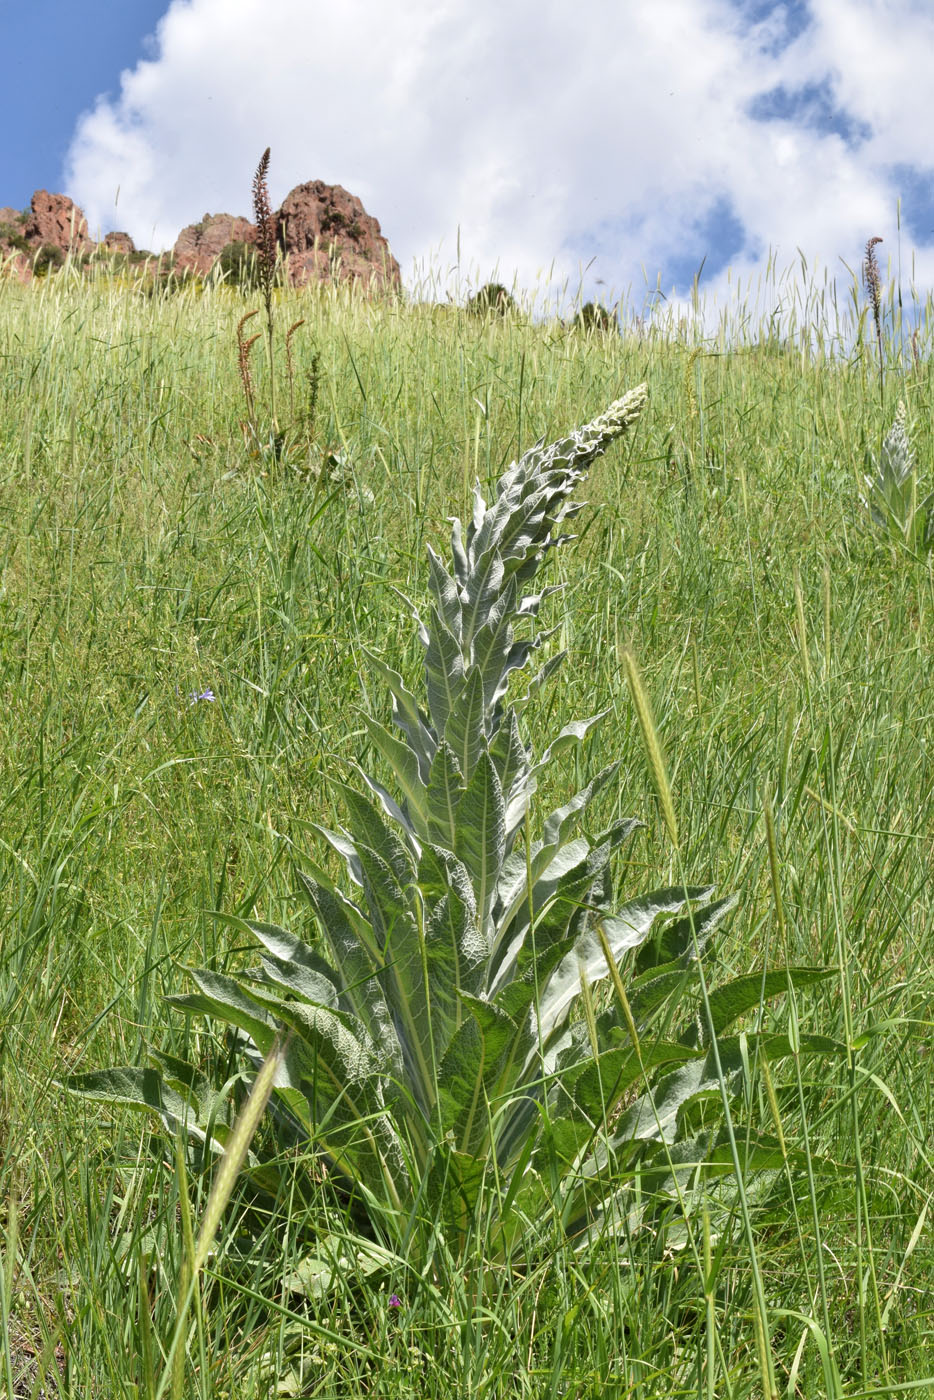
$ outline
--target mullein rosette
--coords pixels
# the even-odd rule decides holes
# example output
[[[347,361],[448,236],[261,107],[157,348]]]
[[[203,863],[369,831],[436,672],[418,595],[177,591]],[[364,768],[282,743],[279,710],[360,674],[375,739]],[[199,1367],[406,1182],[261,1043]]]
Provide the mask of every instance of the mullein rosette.
[[[316,828],[344,871],[340,881],[309,859],[299,875],[318,930],[313,943],[275,925],[218,914],[261,944],[258,966],[244,974],[192,969],[193,990],[167,998],[179,1011],[209,1015],[234,1027],[246,1058],[257,1066],[281,1030],[291,1032],[272,1098],[277,1136],[311,1144],[326,1159],[329,1175],[402,1239],[417,1212],[442,1221],[449,1239],[465,1239],[478,1201],[496,1199],[497,1226],[488,1243],[516,1251],[523,1221],[548,1206],[584,1241],[594,1229],[632,1220],[628,1193],[637,1165],[642,1200],[651,1182],[696,1181],[699,1160],[728,1171],[712,1097],[720,1088],[709,1039],[716,1035],[723,1074],[735,1082],[757,1046],[772,1059],[790,1052],[787,1036],[728,1034],[734,1022],[763,998],[819,980],[827,971],[803,968],[739,978],[711,992],[709,1024],[698,1017],[697,964],[734,899],[712,899],[709,887],[666,887],[613,907],[612,856],[641,823],[629,817],[590,837],[584,830],[594,799],[611,788],[618,765],[606,766],[564,804],[538,821],[531,805],[540,776],[564,751],[585,740],[602,715],[567,723],[539,756],[532,753],[522,731],[522,711],[566,659],[560,651],[528,673],[549,633],[536,630],[539,611],[556,587],[532,588],[549,552],[572,539],[565,526],[584,507],[570,498],[596,458],[636,422],[647,400],[640,385],[587,425],[547,447],[540,441],[505,472],[489,506],[477,488],[468,529],[453,520],[450,565],[428,546],[428,603],[414,618],[424,651],[422,698],[382,658],[368,657],[392,696],[392,727],[366,715],[363,720],[383,776],[359,768],[359,785],[337,784],[348,817],[340,829]],[[68,1086],[84,1095],[156,1110],[166,1124],[221,1152],[228,1132],[224,1102],[192,1066],[156,1053],[152,1065],[74,1076]],[[747,1136],[746,1165],[780,1165],[779,1146]],[[831,1042],[799,1034],[800,1053],[835,1050]],[[593,992],[610,978],[610,996]]]

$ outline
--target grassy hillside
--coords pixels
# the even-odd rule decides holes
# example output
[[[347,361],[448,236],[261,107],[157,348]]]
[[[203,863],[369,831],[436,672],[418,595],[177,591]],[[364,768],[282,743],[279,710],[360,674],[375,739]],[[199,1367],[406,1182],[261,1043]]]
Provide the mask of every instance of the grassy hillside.
[[[370,752],[360,710],[387,717],[389,701],[363,655],[367,647],[408,675],[418,658],[401,593],[424,600],[426,542],[442,547],[449,515],[469,516],[473,480],[487,488],[534,439],[561,436],[646,379],[650,405],[634,434],[594,466],[575,544],[555,557],[550,620],[571,659],[529,718],[538,743],[569,719],[607,708],[605,721],[542,795],[559,801],[611,758],[622,762],[599,818],[638,814],[646,823],[619,875],[628,894],[679,880],[623,674],[624,646],[636,654],[668,760],[687,878],[741,894],[711,980],[793,962],[833,967],[836,975],[797,1001],[799,1027],[843,1041],[847,1054],[753,1078],[742,1120],[785,1135],[788,1166],[749,1188],[778,1390],[792,1396],[887,1394],[908,1381],[934,1387],[930,1028],[934,975],[931,565],[875,530],[859,498],[868,459],[904,399],[921,477],[930,487],[932,378],[927,358],[889,367],[883,411],[869,353],[830,361],[819,349],[571,332],[558,324],[296,293],[276,307],[281,329],[305,317],[292,342],[300,411],[318,363],[312,446],[279,464],[249,449],[235,331],[249,305],[224,287],[151,298],[104,280],[83,286],[66,272],[30,290],[0,281],[0,940],[0,1396],[150,1397],[172,1329],[181,1255],[173,1145],[141,1119],[67,1097],[55,1082],[69,1072],[140,1061],[148,1044],[225,1068],[223,1035],[160,1004],[190,965],[227,966],[243,945],[210,911],[246,914],[311,934],[294,871],[299,851],[326,859],[310,823],[341,820],[327,780]],[[190,1395],[448,1396],[762,1396],[751,1251],[736,1221],[719,1221],[705,1252],[704,1221],[671,1210],[654,1229],[582,1258],[546,1220],[535,1270],[383,1279],[349,1261],[338,1284],[310,1300],[282,1282],[336,1208],[320,1181],[314,1209],[235,1201],[190,1349]],[[777,867],[772,877],[763,812],[774,807]],[[782,999],[763,1013],[785,1031],[791,1011]],[[260,403],[266,375],[259,342],[252,363]]]

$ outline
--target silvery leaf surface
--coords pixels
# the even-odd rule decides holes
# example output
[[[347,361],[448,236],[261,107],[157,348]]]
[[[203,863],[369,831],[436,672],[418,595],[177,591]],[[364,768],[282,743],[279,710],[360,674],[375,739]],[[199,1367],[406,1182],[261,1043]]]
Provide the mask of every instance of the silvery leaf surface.
[[[298,962],[282,959],[265,954],[260,961],[260,968],[250,974],[253,978],[290,993],[306,1002],[336,1009],[339,1005],[339,995],[334,983],[328,978]]]
[[[337,892],[339,887],[333,878],[320,864],[309,857],[305,850],[300,852],[301,867],[297,872],[300,882],[307,880],[333,893]],[[297,827],[312,831],[318,836],[318,826],[297,816],[295,822]]]
[[[407,930],[414,925],[413,901],[409,885],[403,885],[397,878],[391,866],[372,848],[360,845],[358,849],[362,869],[364,899],[368,920],[376,937],[377,946],[385,958],[386,941],[402,926]]]
[[[517,851],[510,855],[504,863],[494,912],[495,936],[490,968],[490,990],[493,995],[516,975],[517,960],[529,934],[533,912],[536,918],[573,875],[584,869],[591,845],[582,837],[565,844],[560,850],[546,849],[539,842],[532,846],[527,858],[525,852]],[[529,898],[529,876],[532,880],[530,903]]]
[[[365,714],[363,720],[373,744],[391,767],[404,799],[408,814],[417,835],[424,836],[427,828],[427,807],[425,787],[419,774],[418,762],[411,748],[392,734],[382,725]]]
[[[480,756],[458,807],[458,820],[455,833],[455,853],[471,875],[478,914],[482,925],[486,925],[490,914],[505,854],[505,804],[497,770],[485,750]]]
[[[482,940],[476,937],[476,919],[462,900],[451,890],[429,908],[425,924],[425,965],[428,971],[432,1037],[437,1064],[446,1051],[452,1037],[464,1018],[462,994],[477,995],[482,989],[483,968]],[[480,957],[471,957],[471,950],[479,951]]]
[[[508,584],[494,604],[486,620],[472,638],[470,662],[479,669],[483,678],[485,708],[490,710],[503,678],[505,664],[513,643],[513,630],[510,622],[514,610],[515,590]]]
[[[513,572],[516,564],[522,562],[539,548],[542,535],[551,527],[547,520],[548,492],[536,486],[530,492],[524,484],[516,483],[499,495],[494,505],[487,513],[481,530],[472,545],[477,556],[494,547],[505,562],[514,566],[508,572]]]
[[[415,1015],[403,1037],[414,1035],[421,1047],[421,1066],[409,1067],[409,1076],[414,1075],[419,1102],[429,1118],[436,1087],[430,1082],[433,1067],[438,1065],[464,1015],[459,995],[481,991],[488,947],[479,927],[473,882],[467,869],[451,852],[430,845],[423,851],[416,878],[421,900],[424,943],[412,938],[400,947],[387,947],[387,980],[391,974],[395,990],[388,990],[398,1027],[401,1018],[398,1000],[405,995]],[[418,1061],[419,1055],[409,1050],[406,1063]]]
[[[510,514],[518,509],[521,503],[521,489],[513,485],[504,497],[499,497],[488,507],[485,502],[482,516],[475,510],[471,526],[468,531],[467,546],[468,559],[471,567],[471,577],[476,573],[482,560],[499,555],[499,536],[502,523]]]
[[[366,652],[367,657],[389,687],[392,697],[392,720],[405,734],[418,762],[422,782],[427,783],[428,772],[437,744],[437,739],[426,716],[421,711],[414,697],[405,685],[400,675],[372,653]]]
[[[420,1104],[427,1110],[434,1099],[434,1063],[432,1053],[430,989],[427,982],[423,940],[418,924],[414,878],[407,888],[400,886],[388,864],[371,848],[360,846],[360,853],[368,907],[382,956],[379,981],[403,1057],[406,1079]]]
[[[672,1068],[703,1057],[704,1052],[672,1041],[653,1040],[640,1047],[640,1054],[636,1054],[627,1036],[625,1041],[602,1050],[598,1059],[589,1057],[561,1075],[559,1083],[567,1098],[564,1102],[558,1098],[555,1111],[581,1116],[598,1128],[603,1126],[605,1115],[611,1113],[630,1089],[641,1082],[644,1074],[662,1067]]]
[[[766,1033],[761,1035],[750,1034],[742,1038],[737,1036],[718,1039],[718,1052],[723,1081],[718,1075],[712,1050],[665,1077],[639,1098],[620,1119],[612,1140],[613,1150],[637,1139],[653,1139],[673,1143],[678,1132],[679,1117],[688,1104],[704,1096],[721,1097],[721,1083],[729,1093],[745,1075],[747,1066],[755,1060],[757,1043],[770,1061],[794,1053],[786,1036]],[[825,1036],[802,1037],[800,1053],[822,1056],[846,1054],[846,1046]],[[591,1167],[584,1169],[600,1171],[605,1167],[605,1152],[595,1152]]]
[[[480,489],[478,481],[473,488],[472,499],[472,517],[467,536],[467,557],[473,564],[474,556],[471,546],[473,541],[482,527],[487,511],[487,505]]]
[[[282,1279],[282,1287],[287,1291],[309,1299],[324,1299],[332,1289],[339,1293],[346,1287],[348,1256],[348,1241],[346,1235],[316,1236],[314,1255],[303,1255]],[[354,1277],[365,1278],[377,1271],[398,1273],[405,1268],[405,1260],[377,1244],[357,1237],[353,1240],[352,1261]],[[276,1379],[281,1381],[281,1369],[277,1363],[274,1369]],[[279,1388],[278,1395],[292,1395],[295,1391]]]
[[[454,564],[454,575],[459,588],[465,589],[469,571],[469,563],[462,539],[462,528],[461,521],[457,518],[451,518],[452,530],[452,556]]]
[[[404,888],[411,880],[414,873],[414,862],[411,851],[387,824],[379,810],[364,795],[348,785],[335,782],[334,787],[340,792],[349,811],[351,822],[351,836],[360,861],[360,850],[364,847],[370,848],[390,867],[397,882]]]
[[[543,770],[551,760],[573,744],[583,742],[598,723],[599,724],[609,711],[604,710],[582,720],[571,721],[563,726],[556,737],[533,766],[533,771],[536,775]],[[619,766],[618,762],[609,766],[603,772],[608,772],[611,767],[617,771]]]
[[[363,1175],[364,1181],[378,1180],[386,1168],[399,1171],[402,1164],[401,1154],[386,1117],[383,1087],[386,1076],[384,1066],[367,1039],[362,1041],[355,1033],[353,1019],[325,1008],[309,1006],[300,1002],[285,1002],[276,1007],[277,1018],[294,1033],[286,1058],[287,1082],[282,1087],[303,1091],[310,1107],[313,1142],[326,1152],[336,1170]]]
[[[443,739],[435,754],[430,770],[426,792],[427,821],[427,835],[431,843],[453,851],[457,837],[457,812],[465,787],[463,773],[451,748]]]
[[[336,1099],[346,1097],[349,1086],[356,1085],[359,1093],[376,1095],[366,1111],[370,1112],[378,1103],[378,1089],[382,1076],[381,1059],[365,1028],[354,1015],[337,1009],[295,1000],[283,1000],[260,987],[250,994],[258,1005],[275,1017],[276,1021],[297,1033],[289,1043],[284,1058],[288,1072],[287,1081],[290,1087],[302,1087],[305,1080],[312,1078],[327,1097]],[[311,1045],[317,1052],[326,1045],[326,1062],[322,1068],[307,1052]],[[288,1053],[295,1049],[298,1055],[290,1061]]]
[[[687,963],[693,961],[697,952],[702,953],[719,924],[736,905],[738,896],[730,895],[694,909],[682,916],[659,925],[653,938],[644,944],[636,961],[635,972],[638,978],[655,967],[675,962]],[[691,904],[708,899],[713,887],[702,887],[690,887],[686,892]],[[674,898],[679,887],[672,887],[671,893]]]
[[[450,714],[463,690],[465,682],[465,665],[459,642],[441,618],[436,608],[432,606],[432,627],[425,660],[426,685],[430,718],[437,734],[443,734]]]
[[[447,902],[443,935],[455,938],[457,957],[456,989],[479,995],[484,994],[486,970],[490,948],[489,938],[479,920],[472,880],[464,865],[450,852],[438,847],[425,847],[419,869],[419,886],[424,900],[426,939],[431,939],[439,906]]]
[[[321,996],[313,996],[311,1000],[320,1000],[328,1004],[338,996],[340,978],[317,950],[291,932],[279,926],[216,911],[212,916],[236,929],[252,933],[273,958],[301,970],[310,979],[315,979],[324,984],[319,988]]]
[[[148,1052],[150,1058],[160,1071],[165,1083],[195,1107],[201,1120],[206,1121],[212,1116],[217,1115],[222,1123],[227,1124],[227,1101],[226,1088],[220,1091],[216,1090],[206,1075],[189,1062],[163,1051],[150,1048]]]
[[[505,819],[507,847],[511,852],[516,837],[522,827],[528,813],[531,800],[537,788],[536,780],[530,776],[523,782],[515,784],[507,802]]]
[[[504,473],[497,484],[497,497],[505,496],[516,490],[544,490],[550,494],[554,504],[553,519],[560,519],[560,503],[575,487],[595,458],[607,449],[610,443],[636,421],[646,403],[647,391],[644,383],[628,393],[590,423],[568,436],[544,448],[543,440],[537,443]]]
[[[573,948],[576,938],[573,926],[579,916],[565,907],[555,906],[552,912],[553,930],[543,929],[542,947],[536,949],[536,956],[522,968],[521,974],[501,987],[492,1003],[507,1015],[517,1026],[508,1061],[509,1080],[502,1085],[504,1097],[508,1086],[511,1101],[498,1135],[498,1144],[508,1157],[520,1149],[523,1138],[538,1120],[537,1104],[544,1097],[552,1097],[557,1090],[558,1076],[555,1069],[555,1057],[549,1055],[539,1018],[539,986],[547,981],[553,970]],[[545,946],[548,934],[557,935]],[[586,877],[581,886],[586,889]]]
[[[559,584],[546,587],[536,594],[527,595],[521,599],[516,608],[516,616],[526,616],[533,618],[537,617],[542,603],[550,596],[564,591],[566,585]]]
[[[619,770],[618,761],[606,766],[595,775],[587,785],[565,804],[551,813],[543,825],[542,840],[543,849],[556,849],[565,840],[568,829],[577,823],[586,812],[594,796],[602,790],[615,776]],[[576,733],[569,737],[568,743],[579,737]],[[565,734],[573,727],[568,725],[561,735]],[[582,722],[586,727],[591,722]],[[637,825],[637,819],[630,819]]]
[[[618,764],[613,764],[600,771],[582,791],[561,808],[552,813],[545,823],[545,839],[533,843],[527,856],[524,851],[517,852],[505,861],[497,893],[495,916],[501,939],[506,936],[513,942],[518,935],[523,936],[529,920],[528,908],[513,928],[520,907],[527,899],[528,890],[531,883],[533,909],[540,909],[545,901],[553,895],[555,883],[589,848],[589,844],[581,839],[568,841],[568,830],[585,813],[592,798],[613,776],[618,769]],[[628,819],[616,845],[640,824],[636,819]]]
[[[883,442],[881,458],[877,464],[877,480],[882,490],[890,483],[897,488],[901,487],[909,478],[914,470],[915,462],[908,432],[904,404],[900,403],[894,421]]]
[[[468,910],[474,923],[479,927],[473,886],[469,872],[451,850],[441,845],[426,845],[422,853],[418,870],[418,887],[424,899],[429,903],[443,897],[448,890],[453,890]],[[487,956],[488,950],[482,956]]]
[[[426,547],[429,563],[429,587],[434,599],[435,605],[446,626],[454,636],[460,646],[462,630],[460,591],[456,579],[449,574],[440,558],[429,543]]]
[[[716,1178],[734,1175],[733,1151],[728,1140],[714,1141],[714,1135],[707,1131],[654,1150],[639,1142],[627,1143],[628,1152],[618,1143],[614,1153],[614,1166],[619,1174],[622,1160],[638,1151],[642,1190],[635,1202],[630,1184],[607,1194],[602,1176],[591,1173],[582,1185],[573,1174],[569,1177],[574,1213],[571,1217],[575,1251],[582,1254],[595,1246],[605,1247],[608,1240],[615,1237],[621,1249],[628,1250],[637,1231],[644,1223],[649,1202],[665,1197],[678,1202],[678,1210],[692,1215],[701,1202],[710,1217],[712,1232],[729,1231],[736,1217],[736,1184],[726,1191],[713,1183]],[[747,1195],[751,1201],[769,1191],[776,1172],[807,1168],[805,1155],[737,1123],[734,1139]],[[689,1240],[685,1227],[666,1229],[666,1238],[675,1251]]]
[[[590,902],[595,874],[607,857],[606,849],[592,850],[586,842],[572,843],[578,858],[572,862],[561,852],[561,863],[567,867],[555,881],[548,897],[535,911],[534,921],[529,925],[526,910],[522,910],[516,924],[517,930],[507,947],[500,943],[501,954],[498,964],[493,959],[490,964],[496,968],[489,994],[512,1015],[518,1015],[515,995],[523,999],[532,994],[539,1000],[536,1017],[544,1047],[555,1026],[550,1021],[542,1022],[541,1004],[557,967],[573,956],[579,937],[579,926],[590,918]],[[568,997],[568,1009],[573,997]]]
[[[767,972],[743,975],[721,984],[709,993],[709,1007],[714,1034],[719,1038],[734,1021],[749,1011],[757,1009],[776,996],[785,993],[789,986],[803,990],[835,975],[835,968],[791,966]],[[702,1043],[709,1041],[709,1029],[704,1019]],[[684,1038],[687,1044],[695,1043],[694,1035],[690,1034]]]
[[[362,886],[362,871],[355,843],[346,832],[336,832],[316,822],[310,822],[309,827],[320,835],[335,852],[342,858],[350,881],[357,886]]]
[[[580,990],[582,972],[591,986],[607,977],[609,972],[596,928],[590,925],[582,933],[576,945],[551,976],[541,998],[539,1012],[543,1038],[547,1042],[561,1026]],[[626,952],[639,946],[648,936],[657,917],[683,908],[692,891],[680,887],[653,892],[630,902],[613,915],[603,915],[600,921],[612,954],[617,962]]]
[[[448,719],[444,737],[454,756],[457,766],[464,778],[468,783],[481,753],[486,746],[486,714],[483,695],[483,677],[476,667],[469,669],[466,683]]]
[[[441,1063],[439,1078],[442,1131],[452,1133],[456,1150],[477,1154],[491,1141],[493,1131],[492,1116],[496,1110],[502,1072],[519,1029],[509,1017],[489,1002],[464,996],[464,1004],[471,1013],[456,1032]]]
[[[525,667],[531,654],[541,646],[545,636],[540,636],[513,642],[500,665],[499,674],[489,693],[488,702],[493,711],[492,721],[498,726],[500,718],[500,703],[507,692],[510,674]]]
[[[505,822],[507,846],[510,846],[516,831],[525,813],[529,799],[535,787],[534,780],[530,780],[531,769],[528,751],[522,739],[515,712],[510,708],[507,712],[503,722],[496,731],[489,745],[489,754],[498,772],[506,806]]]
[[[663,1078],[632,1105],[620,1118],[612,1139],[612,1148],[623,1147],[635,1141],[655,1140],[672,1144],[678,1135],[679,1117],[685,1106],[703,1095],[720,1094],[720,1082],[712,1056],[703,1058],[690,1061]],[[601,1143],[595,1152],[590,1167],[584,1169],[584,1174],[602,1171],[606,1165],[606,1148]]]
[[[362,781],[379,802],[384,812],[397,826],[402,834],[402,840],[409,855],[413,860],[417,860],[420,848],[416,828],[407,811],[403,809],[385,786],[358,766],[354,765]]]
[[[514,578],[524,564],[538,555],[541,549],[541,530],[546,518],[544,502],[540,499],[533,499],[524,503],[522,511],[516,512],[503,529],[499,544],[508,577]]]
[[[300,873],[301,881],[315,912],[321,933],[329,952],[338,982],[340,1004],[343,1009],[352,1011],[367,1029],[373,1042],[384,1047],[388,1063],[401,1072],[401,1053],[398,1048],[393,1020],[379,979],[384,960],[373,929],[358,908],[338,891],[328,890]]]
[[[262,1056],[267,1054],[273,1043],[276,1033],[276,1024],[251,995],[246,992],[235,978],[206,969],[188,969],[188,975],[199,990],[194,994],[174,994],[166,998],[167,1003],[183,1010],[194,1010],[224,1021],[246,1032]]]
[[[173,1132],[178,1127],[203,1142],[207,1138],[202,1126],[199,1131],[197,1105],[167,1085],[159,1071],[153,1067],[122,1066],[67,1076],[62,1082],[69,1091],[82,1097],[102,1103],[124,1106],[158,1114]],[[215,1152],[223,1151],[223,1141],[216,1139],[209,1144]]]
[[[472,569],[467,583],[466,596],[462,613],[462,645],[466,647],[471,643],[476,633],[487,621],[504,583],[504,564],[496,548],[491,548],[478,561]]]
[[[529,681],[525,695],[517,698],[515,703],[517,709],[523,708],[530,700],[534,698],[552,676],[566,660],[568,654],[565,649],[551,656],[540,669]]]

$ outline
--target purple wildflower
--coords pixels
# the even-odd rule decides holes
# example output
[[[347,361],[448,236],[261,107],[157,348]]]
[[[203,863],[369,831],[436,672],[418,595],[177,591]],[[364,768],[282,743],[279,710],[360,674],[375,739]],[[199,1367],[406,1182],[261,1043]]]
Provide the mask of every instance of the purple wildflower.
[[[206,701],[213,702],[216,698],[211,688],[207,688],[201,692],[194,691],[190,693],[189,705],[193,705],[200,701]]]
[[[393,1293],[390,1297],[388,1304],[389,1308],[393,1309],[402,1307],[402,1301],[397,1294]]]

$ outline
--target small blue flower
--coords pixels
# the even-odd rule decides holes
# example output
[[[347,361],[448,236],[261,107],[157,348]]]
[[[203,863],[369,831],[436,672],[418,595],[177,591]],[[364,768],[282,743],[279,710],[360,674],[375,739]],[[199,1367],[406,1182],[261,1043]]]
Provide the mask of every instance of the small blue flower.
[[[201,701],[213,702],[216,698],[211,688],[207,688],[201,692],[194,691],[190,693],[189,702],[191,706]]]

